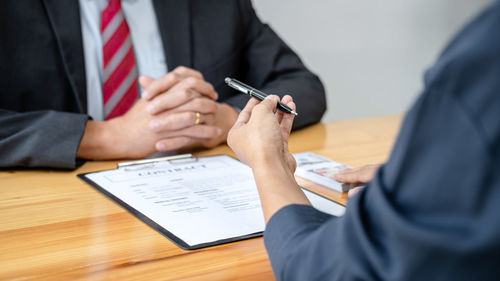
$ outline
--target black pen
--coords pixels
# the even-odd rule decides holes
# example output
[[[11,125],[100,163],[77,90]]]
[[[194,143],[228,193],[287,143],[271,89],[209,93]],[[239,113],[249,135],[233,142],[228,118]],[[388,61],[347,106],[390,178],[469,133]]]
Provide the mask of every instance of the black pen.
[[[232,88],[233,88],[241,92],[257,99],[261,101],[265,99],[268,95],[263,92],[258,90],[243,83],[235,79],[229,78],[225,78],[225,83]],[[299,114],[286,105],[280,102],[278,102],[277,109],[278,109],[286,113],[293,114],[297,116]]]

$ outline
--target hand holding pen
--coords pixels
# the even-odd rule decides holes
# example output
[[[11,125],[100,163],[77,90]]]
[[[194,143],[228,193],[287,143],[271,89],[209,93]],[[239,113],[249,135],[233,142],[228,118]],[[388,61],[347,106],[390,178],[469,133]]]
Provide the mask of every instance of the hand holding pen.
[[[245,84],[235,79],[229,78],[225,78],[225,83],[230,87],[250,96],[262,101],[268,96],[267,94],[263,92]],[[278,102],[277,107],[277,109],[282,111],[286,113],[292,114],[296,116],[298,115],[298,113],[286,105],[281,102]]]

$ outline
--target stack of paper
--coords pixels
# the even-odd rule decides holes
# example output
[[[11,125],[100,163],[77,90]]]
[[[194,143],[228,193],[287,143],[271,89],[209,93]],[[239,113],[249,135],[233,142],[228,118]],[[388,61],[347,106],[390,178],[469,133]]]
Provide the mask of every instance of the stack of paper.
[[[335,180],[333,177],[339,170],[350,168],[350,167],[314,153],[310,152],[305,152],[299,153],[293,155],[297,163],[297,168],[295,174],[297,176],[316,183],[340,192],[347,192],[352,185],[347,184],[343,184]]]

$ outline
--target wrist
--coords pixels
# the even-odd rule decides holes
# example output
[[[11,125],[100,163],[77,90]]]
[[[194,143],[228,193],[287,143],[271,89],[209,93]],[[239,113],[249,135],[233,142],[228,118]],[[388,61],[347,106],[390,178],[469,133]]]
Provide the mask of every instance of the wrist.
[[[121,156],[120,149],[120,142],[116,141],[118,131],[115,130],[118,121],[118,118],[108,121],[88,121],[78,150],[77,155],[79,158],[99,160],[118,158]]]
[[[251,166],[254,173],[264,174],[276,172],[288,176],[293,176],[294,173],[290,170],[289,166],[284,157],[284,156],[278,153],[263,153],[261,156],[257,155],[253,162]]]
[[[257,186],[261,195],[267,198],[271,198],[272,204],[275,205],[281,202],[280,207],[294,202],[297,203],[307,203],[307,200],[294,200],[298,198],[288,198],[293,194],[298,190],[300,190],[300,186],[296,182],[293,172],[288,167],[284,161],[279,161],[281,162],[269,163],[260,165],[252,169]]]

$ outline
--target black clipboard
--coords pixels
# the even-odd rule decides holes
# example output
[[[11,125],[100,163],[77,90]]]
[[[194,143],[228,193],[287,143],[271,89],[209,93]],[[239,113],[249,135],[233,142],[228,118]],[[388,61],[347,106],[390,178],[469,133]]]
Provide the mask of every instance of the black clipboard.
[[[161,234],[184,250],[195,250],[208,247],[240,241],[263,236],[263,231],[248,234],[240,236],[223,239],[210,242],[193,245],[190,245],[183,240],[166,229],[142,213],[108,191],[92,180],[87,177],[88,174],[99,172],[114,170],[113,168],[108,170],[104,170],[78,174],[77,177],[85,182],[124,208],[130,213],[143,222],[160,233]],[[182,161],[189,158],[196,159],[190,154],[176,155],[176,156],[151,159],[120,163],[118,164],[118,168],[131,167],[138,165],[146,165],[153,163],[164,161]],[[316,195],[333,203],[343,206],[343,205],[319,194],[307,189],[306,190]],[[224,155],[229,157],[234,158],[228,155]],[[213,155],[217,157],[221,155]]]
[[[249,234],[241,236],[218,240],[211,242],[194,245],[190,245],[145,215],[117,197],[87,177],[86,175],[107,170],[103,170],[101,171],[97,171],[78,174],[77,177],[93,187],[104,195],[124,208],[133,215],[160,233],[168,239],[180,247],[185,250],[194,250],[228,243],[245,240],[257,237],[261,237],[263,235],[263,231]],[[190,154],[185,154],[175,156],[150,159],[119,163],[118,168],[132,167],[138,165],[146,165],[163,161],[180,161],[194,157]]]

